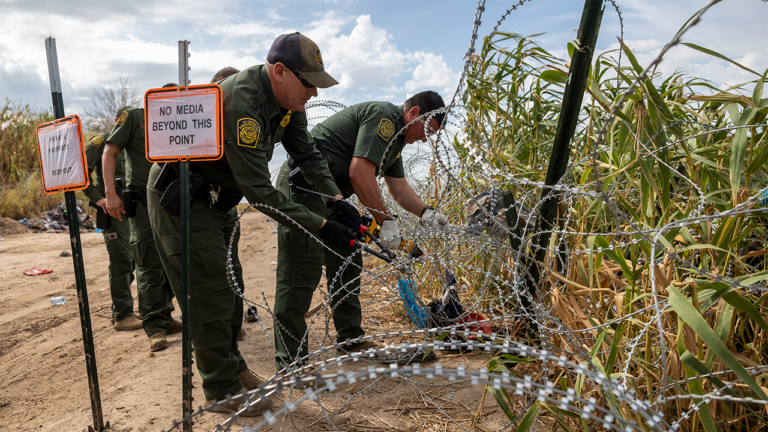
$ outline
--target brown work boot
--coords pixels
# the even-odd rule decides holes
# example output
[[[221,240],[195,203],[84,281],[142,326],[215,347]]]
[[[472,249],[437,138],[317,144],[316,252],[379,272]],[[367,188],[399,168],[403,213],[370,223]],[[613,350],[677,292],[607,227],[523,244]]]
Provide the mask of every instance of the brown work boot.
[[[241,328],[237,336],[237,340],[239,341],[244,339],[246,335],[246,331],[245,328]]]
[[[244,321],[247,322],[254,322],[258,320],[258,313],[255,307],[251,306],[251,307],[247,308],[244,314]]]
[[[142,321],[137,319],[132,314],[130,316],[124,319],[114,322],[113,328],[117,331],[128,331],[140,329],[142,328]]]
[[[154,334],[149,338],[150,346],[150,352],[158,351],[167,348],[168,344],[166,337],[166,333],[160,332]]]
[[[355,348],[350,349],[348,346],[342,346],[337,349],[337,353],[342,355],[351,353],[356,352],[363,352],[369,349],[377,349],[381,347],[374,342],[370,340],[366,340],[363,344]]]
[[[173,319],[167,328],[166,333],[166,334],[170,334],[177,333],[182,331],[182,322],[177,320]]]
[[[141,321],[141,317],[140,316],[137,312],[133,312],[133,316],[137,319]],[[111,324],[115,325],[115,319],[113,316],[111,319]]]
[[[249,390],[254,390],[258,389],[263,382],[258,375],[249,369],[246,370],[238,374],[241,383],[245,389]]]
[[[205,399],[205,407],[210,409],[208,410],[212,412],[231,414],[241,409],[248,397],[244,396],[243,397],[217,405],[218,401]],[[270,409],[272,405],[271,399],[266,398],[255,402],[256,397],[254,397],[248,410],[242,412],[237,415],[244,417],[254,417],[259,416]],[[247,390],[243,387],[237,394],[245,393]]]

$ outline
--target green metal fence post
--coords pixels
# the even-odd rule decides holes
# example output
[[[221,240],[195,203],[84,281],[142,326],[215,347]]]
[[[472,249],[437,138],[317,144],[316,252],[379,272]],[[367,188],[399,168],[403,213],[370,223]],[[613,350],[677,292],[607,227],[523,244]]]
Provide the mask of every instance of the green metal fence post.
[[[101,405],[100,394],[88,298],[79,229],[80,227],[76,203],[75,193],[69,190],[65,195],[66,209],[76,284],[86,366],[89,383],[89,389],[93,421],[93,427],[88,427],[90,431],[102,432],[105,428]],[[49,36],[45,41],[54,114],[56,119],[65,118],[55,39]],[[108,421],[105,427],[109,428]]]
[[[192,293],[191,287],[190,234],[190,219],[191,215],[190,200],[190,172],[189,161],[180,161],[181,213],[180,217],[181,233],[181,296],[179,300],[182,311],[182,378],[183,428],[184,432],[192,431],[193,422],[190,417],[192,413],[192,361],[190,300]],[[189,69],[188,62],[189,55],[188,50],[189,41],[178,41],[179,55],[179,86],[184,89],[189,85],[188,74]]]
[[[549,187],[557,184],[566,171],[571,153],[570,144],[576,129],[598,34],[604,9],[602,0],[586,0],[578,33],[579,46],[573,53],[567,82],[565,88],[562,106],[545,181],[545,187],[542,191],[540,211],[537,220],[537,232],[548,231],[536,235],[532,243],[538,247],[535,253],[536,259],[529,264],[526,279],[529,296],[521,296],[523,308],[528,309],[532,304],[541,276],[539,264],[544,262],[552,231],[558,228],[558,210],[560,201],[555,191]],[[536,333],[538,329],[534,322],[528,329]]]

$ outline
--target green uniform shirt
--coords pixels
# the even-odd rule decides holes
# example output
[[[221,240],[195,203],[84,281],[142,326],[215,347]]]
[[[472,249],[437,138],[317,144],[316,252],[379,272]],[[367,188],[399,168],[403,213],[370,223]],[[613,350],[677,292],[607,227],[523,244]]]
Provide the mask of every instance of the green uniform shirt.
[[[332,196],[340,193],[334,182],[326,162],[315,146],[314,141],[307,130],[306,114],[302,112],[292,113],[280,108],[271,87],[265,65],[257,65],[229,77],[220,83],[222,88],[224,127],[224,156],[218,161],[192,163],[192,170],[208,180],[228,189],[241,191],[250,203],[263,203],[275,208],[312,231],[319,230],[323,219],[275,189],[272,183],[268,163],[272,157],[275,144],[281,141],[288,153],[302,169],[313,188],[321,193]],[[294,225],[268,209],[257,208],[269,214],[288,226]]]
[[[144,108],[129,108],[121,114],[116,123],[107,140],[117,146],[126,153],[126,172],[127,180],[126,185],[129,189],[136,190],[142,190],[146,188],[147,184],[147,180],[152,163],[146,158],[145,149],[144,118]]]
[[[91,138],[87,144],[85,150],[87,165],[87,169],[89,173],[96,173],[90,177],[91,179],[90,185],[83,192],[89,199],[95,203],[104,198],[105,198],[105,192],[102,169],[102,154],[109,134],[98,134]],[[122,151],[116,159],[115,174],[115,178],[123,178],[125,171],[125,156]]]
[[[334,163],[331,169],[342,180],[338,186],[344,194],[354,194],[349,178],[349,169],[353,157],[360,157],[368,159],[376,165],[376,175],[382,172],[387,176],[398,178],[405,178],[401,152],[405,145],[405,138],[402,134],[389,146],[393,136],[404,127],[403,107],[386,102],[365,102],[348,107],[334,114],[313,128],[310,135],[325,140],[324,147],[325,151],[332,156]]]

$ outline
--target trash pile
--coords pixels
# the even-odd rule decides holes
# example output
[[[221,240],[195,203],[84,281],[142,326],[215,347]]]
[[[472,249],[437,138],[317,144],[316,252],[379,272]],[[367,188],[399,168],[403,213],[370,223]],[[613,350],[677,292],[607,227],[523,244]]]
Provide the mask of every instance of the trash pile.
[[[49,232],[53,232],[64,233],[69,231],[67,216],[65,207],[59,203],[54,210],[41,213],[42,218],[24,218],[17,221],[33,230],[34,233]],[[95,228],[87,211],[82,210],[84,206],[81,201],[77,201],[77,210],[80,223],[81,231],[92,232]]]

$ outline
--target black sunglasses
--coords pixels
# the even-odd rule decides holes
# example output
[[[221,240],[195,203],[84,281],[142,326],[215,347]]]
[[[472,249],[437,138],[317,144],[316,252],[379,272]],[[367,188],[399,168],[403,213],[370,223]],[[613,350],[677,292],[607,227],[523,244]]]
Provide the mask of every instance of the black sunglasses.
[[[296,77],[299,78],[303,85],[307,88],[314,88],[315,86],[308,81],[301,75],[293,69],[289,67],[286,66],[287,69],[291,70]]]

